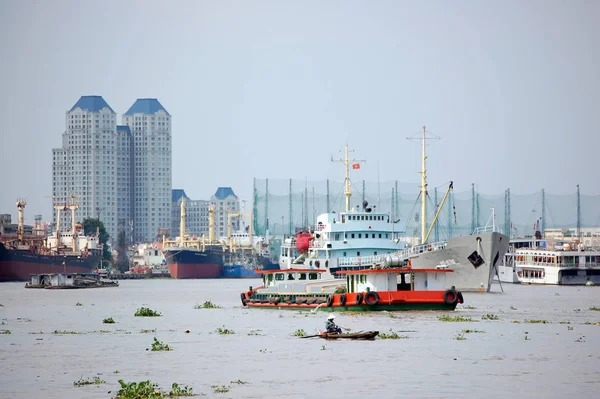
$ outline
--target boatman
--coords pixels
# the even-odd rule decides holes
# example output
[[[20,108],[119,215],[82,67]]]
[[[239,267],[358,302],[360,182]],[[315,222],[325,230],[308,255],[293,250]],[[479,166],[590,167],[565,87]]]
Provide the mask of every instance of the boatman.
[[[334,314],[330,314],[327,319],[326,324],[326,332],[329,333],[334,333],[341,334],[342,332],[341,328],[335,324],[334,319],[335,319],[335,315]]]

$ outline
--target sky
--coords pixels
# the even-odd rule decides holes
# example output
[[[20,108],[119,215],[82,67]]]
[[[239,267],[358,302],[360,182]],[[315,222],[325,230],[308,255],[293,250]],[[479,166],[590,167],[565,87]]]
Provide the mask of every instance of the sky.
[[[427,147],[429,183],[436,187],[454,180],[456,191],[468,191],[473,182],[481,194],[530,193],[544,189],[553,194],[574,193],[579,183],[583,194],[600,194],[598,163],[600,104],[600,26],[600,2],[596,1],[325,1],[15,1],[0,1],[0,159],[1,165],[0,213],[16,214],[15,199],[27,199],[26,223],[32,223],[34,213],[51,220],[52,148],[60,148],[66,113],[82,95],[101,95],[120,117],[139,98],[157,98],[172,116],[173,188],[183,188],[192,199],[208,199],[219,186],[231,186],[240,197],[251,201],[253,178],[319,180],[343,180],[343,167],[330,161],[348,143],[356,159],[367,159],[351,176],[355,180],[407,182],[419,186],[421,162],[420,143],[405,139],[418,134],[422,126],[440,138]]]

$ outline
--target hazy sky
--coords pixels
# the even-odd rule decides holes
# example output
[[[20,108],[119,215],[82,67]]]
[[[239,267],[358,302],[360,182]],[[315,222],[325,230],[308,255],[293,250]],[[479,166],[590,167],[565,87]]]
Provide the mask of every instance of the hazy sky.
[[[0,213],[15,213],[15,198],[27,198],[26,222],[31,223],[36,212],[50,219],[52,186],[52,148],[61,147],[61,135],[65,130],[65,114],[82,95],[101,95],[118,114],[118,120],[138,97],[156,97],[173,117],[173,188],[184,188],[193,199],[208,199],[218,186],[232,186],[238,195],[251,200],[253,178],[343,179],[343,168],[329,161],[348,142],[357,157],[368,160],[352,178],[377,181],[377,162],[381,180],[419,183],[420,147],[405,138],[417,134],[423,125],[443,139],[429,147],[428,174],[434,187],[454,179],[456,191],[468,190],[474,182],[482,194],[500,194],[510,186],[512,193],[530,193],[544,188],[550,193],[573,193],[578,182],[583,193],[600,193],[599,165],[600,73],[600,2],[596,1],[220,1],[7,1],[0,1],[0,161],[2,166]]]

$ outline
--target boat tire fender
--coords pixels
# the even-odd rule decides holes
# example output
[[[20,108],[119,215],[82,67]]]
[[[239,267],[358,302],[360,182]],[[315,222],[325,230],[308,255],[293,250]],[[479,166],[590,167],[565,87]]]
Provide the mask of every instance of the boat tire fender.
[[[457,293],[453,290],[446,290],[443,297],[444,303],[448,305],[454,305],[458,302],[458,297]]]
[[[341,306],[345,306],[346,302],[346,298],[347,299],[345,294],[342,294],[340,297],[340,302]]]
[[[464,302],[463,296],[461,291],[457,291],[457,295],[458,303],[463,304]]]
[[[246,293],[241,293],[241,299],[243,306],[246,306],[247,302],[246,295]]]
[[[360,305],[362,303],[363,295],[362,293],[357,293],[356,298],[356,305]]]
[[[371,291],[365,294],[365,303],[370,306],[374,306],[378,304],[380,300],[380,298],[377,292]]]
[[[333,295],[329,295],[327,298],[327,303],[326,301],[327,307],[331,307],[333,303]]]

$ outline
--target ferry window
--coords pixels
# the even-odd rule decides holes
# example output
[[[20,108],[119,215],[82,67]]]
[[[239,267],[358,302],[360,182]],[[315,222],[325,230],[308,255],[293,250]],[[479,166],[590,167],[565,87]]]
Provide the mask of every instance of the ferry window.
[[[351,235],[351,238],[355,238],[355,234],[353,232]]]
[[[387,232],[385,235],[385,238],[389,238],[389,234]]]
[[[365,220],[365,218],[363,214],[361,217],[361,220]]]
[[[273,274],[269,274],[268,277],[268,279],[270,282],[273,281]]]
[[[317,278],[317,273],[309,273],[309,280],[316,280]]]
[[[275,274],[275,280],[278,281],[283,281],[284,279],[284,274],[282,273],[279,273]]]
[[[382,234],[380,232],[379,234],[379,238],[382,238]]]
[[[375,233],[372,233],[372,238],[375,238]]]
[[[357,256],[360,256],[360,252],[358,250],[357,252]]]
[[[358,235],[358,238],[362,238],[362,234],[360,232]]]
[[[294,277],[295,276],[291,273],[289,273],[288,276],[288,280],[295,280]]]
[[[339,233],[336,233],[335,236],[335,241],[339,240]]]
[[[343,253],[344,258],[345,257],[347,256],[345,250]]]
[[[377,255],[377,251],[375,251],[374,254],[375,257]]]
[[[306,280],[306,273],[300,273],[299,276],[299,280]]]

